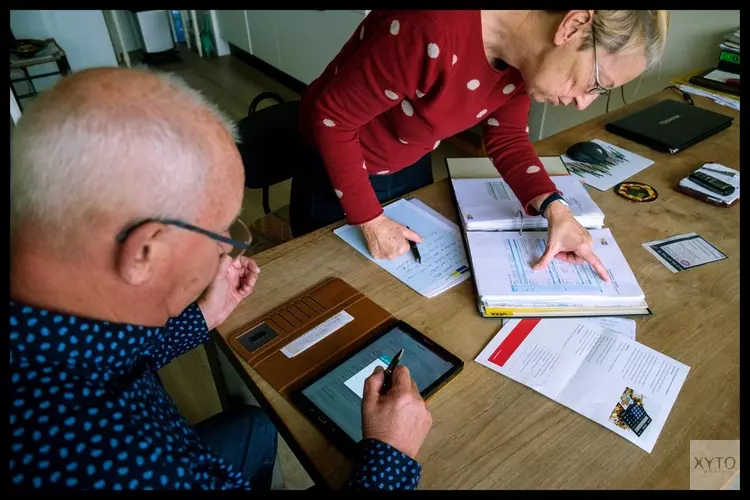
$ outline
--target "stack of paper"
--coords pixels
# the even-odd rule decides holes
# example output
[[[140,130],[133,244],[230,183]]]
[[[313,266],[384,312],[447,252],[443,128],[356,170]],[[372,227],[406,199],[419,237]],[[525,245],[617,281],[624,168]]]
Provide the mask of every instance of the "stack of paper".
[[[716,204],[728,206],[736,202],[740,196],[740,172],[716,163],[709,163],[700,168],[697,171],[721,180],[735,187],[735,191],[731,195],[724,196],[709,190],[692,181],[687,177],[682,179],[679,184],[680,190],[686,193]]]
[[[598,423],[650,453],[655,444],[689,372],[690,367],[633,340],[624,332],[614,331],[600,322],[582,319],[509,320],[476,358],[477,362],[524,385]]]
[[[464,178],[462,179],[451,179],[463,225],[467,231],[496,231],[528,229],[546,229],[548,220],[541,216],[525,216],[523,207],[506,182],[502,179],[483,178]],[[567,175],[551,178],[566,199],[574,216],[583,227],[590,228],[602,228],[604,221],[604,214],[594,202],[579,179],[573,176]]]
[[[696,74],[691,74],[678,77],[670,82],[675,85],[682,91],[692,94],[710,98],[720,105],[729,107],[736,110],[740,110],[740,100],[739,95],[735,95],[704,87],[704,86],[695,84],[690,81]]]
[[[685,92],[692,94],[710,98],[716,103],[740,111],[740,101],[726,95],[696,87],[692,85],[682,84],[677,84],[677,87]]]
[[[738,54],[740,53],[740,28],[727,34],[724,40],[720,45],[720,48],[734,52]]]
[[[611,279],[609,283],[603,281],[589,264],[570,264],[556,258],[543,270],[533,270],[531,266],[538,261],[546,248],[547,232],[518,233],[514,232],[467,232],[466,236],[479,300],[480,311],[484,316],[514,317],[596,316],[639,315],[650,314],[643,293],[609,229],[590,230],[593,241],[593,250],[608,271]]]
[[[383,208],[385,216],[411,229],[424,238],[424,242],[417,245],[422,263],[417,262],[411,251],[393,260],[372,258],[365,239],[359,227],[348,225],[336,229],[334,233],[348,243],[366,257],[419,293],[426,297],[433,297],[468,279],[471,275],[466,254],[458,226],[416,199],[410,200],[401,199]]]

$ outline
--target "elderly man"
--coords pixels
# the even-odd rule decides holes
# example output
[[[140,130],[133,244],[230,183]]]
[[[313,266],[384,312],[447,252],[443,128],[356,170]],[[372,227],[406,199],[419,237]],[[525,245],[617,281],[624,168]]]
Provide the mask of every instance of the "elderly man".
[[[208,340],[208,331],[221,323],[252,290],[261,271],[253,261],[241,255],[251,235],[237,218],[243,201],[243,168],[229,122],[197,93],[174,78],[143,71],[111,68],[83,71],[67,78],[37,99],[13,131],[11,149],[11,216],[10,401],[11,447],[10,472],[12,484],[23,487],[114,489],[199,488],[203,489],[269,488],[276,449],[276,431],[260,410],[253,407],[221,414],[193,428],[183,419],[157,379],[156,371],[177,356]],[[347,486],[365,488],[415,488],[421,470],[413,460],[431,425],[430,415],[404,368],[394,373],[394,387],[385,397],[378,394],[383,382],[382,369],[368,378],[364,396],[362,454]],[[408,466],[385,474],[371,456],[386,453]]]

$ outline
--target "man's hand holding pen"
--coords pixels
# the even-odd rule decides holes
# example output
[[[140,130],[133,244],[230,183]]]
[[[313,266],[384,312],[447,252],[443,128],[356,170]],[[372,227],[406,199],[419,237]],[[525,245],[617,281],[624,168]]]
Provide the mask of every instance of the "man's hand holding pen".
[[[376,367],[375,371],[365,382],[362,405],[363,437],[380,440],[392,446],[414,459],[432,424],[432,419],[416,384],[410,376],[408,368],[402,365],[394,367],[392,375],[392,384],[389,390],[383,392],[383,387],[386,382],[386,373],[382,367]]]

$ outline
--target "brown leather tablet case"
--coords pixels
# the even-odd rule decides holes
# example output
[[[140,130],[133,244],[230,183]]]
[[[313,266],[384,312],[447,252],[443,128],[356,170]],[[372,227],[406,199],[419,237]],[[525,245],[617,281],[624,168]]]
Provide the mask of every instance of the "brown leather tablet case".
[[[248,325],[230,336],[230,345],[268,382],[283,395],[287,397],[294,388],[323,371],[327,367],[361,348],[367,342],[371,333],[397,321],[387,311],[340,279],[334,277]],[[295,355],[291,357],[282,350],[305,335],[315,336],[314,328],[340,313],[343,317],[351,314],[352,320]]]

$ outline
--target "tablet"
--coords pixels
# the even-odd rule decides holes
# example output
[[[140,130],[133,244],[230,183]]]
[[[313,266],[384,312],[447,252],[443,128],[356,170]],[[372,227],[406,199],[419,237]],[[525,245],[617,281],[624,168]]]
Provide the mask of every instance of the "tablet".
[[[423,398],[427,400],[463,369],[463,361],[404,322],[400,322],[376,334],[368,344],[291,393],[290,398],[303,412],[312,421],[335,443],[339,445],[345,452],[354,453],[362,436],[361,406],[365,380],[371,375],[377,365],[386,368],[393,357],[403,348],[404,353],[399,364],[407,367]]]

